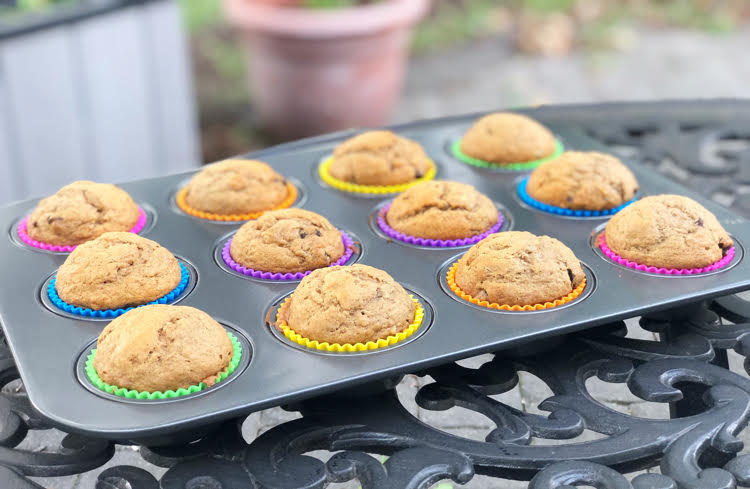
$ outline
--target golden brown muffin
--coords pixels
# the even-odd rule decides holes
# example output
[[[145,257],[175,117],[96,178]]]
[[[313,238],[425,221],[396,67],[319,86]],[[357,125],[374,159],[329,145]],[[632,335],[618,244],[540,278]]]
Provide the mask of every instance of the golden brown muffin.
[[[570,209],[605,210],[617,207],[633,199],[638,191],[638,183],[630,170],[617,157],[597,152],[566,151],[559,157],[540,166],[531,173],[527,185],[527,192],[532,198],[549,205]]]
[[[70,304],[97,310],[123,308],[145,304],[160,298],[175,289],[181,280],[181,269],[177,260],[170,251],[155,242],[132,233],[122,232],[111,232],[78,246],[67,258],[56,274],[55,287],[60,298]]]
[[[259,161],[251,160],[226,160],[206,167],[194,176],[187,185],[185,198],[188,205],[203,212],[228,215],[233,214],[243,214],[263,211],[275,208],[288,197],[287,181],[267,164]]]
[[[32,238],[41,242],[58,245],[77,245],[111,231],[130,231],[139,220],[139,209],[128,193],[112,184],[105,184],[88,181],[77,181],[63,187],[56,193],[41,200],[27,220],[27,234]]]
[[[369,131],[353,137],[343,142],[335,149],[333,160],[329,168],[329,172],[335,179],[362,185],[393,185],[407,183],[424,176],[431,167],[431,163],[423,148],[419,143],[397,135],[389,131]]]
[[[284,273],[302,272],[328,266],[340,258],[345,252],[341,234],[327,219],[316,213],[301,209],[284,209],[266,213],[258,219],[247,222],[238,231],[232,240],[230,251],[232,258],[242,266],[257,270]]]
[[[606,241],[610,249],[622,257],[637,263],[649,266],[669,268],[698,268],[707,266],[719,261],[734,243],[713,214],[695,201],[687,197],[676,195],[658,195],[646,197],[628,206],[613,216],[606,226]]]
[[[492,201],[473,187],[462,183],[446,181],[426,181],[413,186],[395,198],[386,216],[389,226],[398,231],[408,235],[431,239],[455,239],[466,238],[480,234],[498,222],[498,212]]]
[[[291,329],[307,338],[321,342],[338,343],[364,343],[386,338],[404,330],[414,321],[416,306],[407,291],[386,272],[369,266],[356,264],[344,267],[329,267],[316,270],[302,280],[295,290],[288,307],[282,310],[285,314],[280,319],[287,322]]]
[[[233,346],[225,329],[208,314],[192,307],[168,305],[150,305],[131,310],[111,322],[100,334],[93,365],[100,378],[109,384],[128,389],[149,392],[175,390],[204,382],[209,387],[216,383],[219,374],[225,370],[233,356]]]
[[[527,116],[511,113],[495,113],[480,118],[463,136],[460,147],[462,152],[466,155],[486,162],[500,164],[520,163],[534,161],[551,155],[555,152],[556,144],[554,135],[545,127]]]
[[[493,303],[522,306],[550,302],[568,295],[584,280],[585,275],[578,259],[570,249],[558,240],[547,236],[537,236],[527,232],[513,231],[494,234],[471,247],[459,261],[455,276],[455,281],[459,288],[475,298]]]

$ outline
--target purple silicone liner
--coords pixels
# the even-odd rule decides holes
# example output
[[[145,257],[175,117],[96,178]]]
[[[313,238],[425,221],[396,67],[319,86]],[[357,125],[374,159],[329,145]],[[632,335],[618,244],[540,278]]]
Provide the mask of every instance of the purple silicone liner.
[[[17,233],[20,239],[26,244],[33,247],[49,251],[70,253],[77,247],[77,245],[67,246],[69,245],[55,245],[38,241],[30,237],[27,232],[27,224],[28,216],[22,219],[17,228]],[[131,228],[130,232],[136,234],[142,231],[147,222],[147,215],[143,209],[139,208],[139,216],[135,225]]]
[[[478,235],[467,238],[447,240],[439,240],[412,236],[397,231],[390,227],[386,220],[386,215],[392,204],[389,201],[378,213],[377,223],[380,229],[388,236],[394,239],[414,245],[445,248],[471,245],[475,244],[490,235],[500,230],[504,222],[504,218],[502,214],[498,212],[498,222],[486,231]]]
[[[692,275],[705,273],[717,270],[726,266],[732,261],[735,255],[735,247],[733,246],[729,249],[724,257],[712,264],[702,268],[672,269],[649,266],[637,263],[626,259],[620,256],[610,249],[606,243],[606,237],[602,233],[598,239],[598,244],[600,249],[608,258],[617,263],[632,269],[652,273],[668,275]]]
[[[230,252],[232,240],[234,238],[230,238],[223,247],[222,252],[222,257],[226,265],[236,272],[246,276],[257,278],[282,281],[299,280],[310,274],[314,270],[310,270],[303,272],[289,273],[285,273],[262,271],[242,266],[233,259]],[[328,266],[341,266],[346,264],[351,258],[354,252],[354,241],[347,233],[340,231],[345,250],[343,255],[335,262]]]

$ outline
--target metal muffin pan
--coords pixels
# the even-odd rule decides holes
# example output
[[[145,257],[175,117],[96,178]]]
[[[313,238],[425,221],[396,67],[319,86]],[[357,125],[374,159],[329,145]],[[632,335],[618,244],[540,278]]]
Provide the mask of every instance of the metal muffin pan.
[[[317,165],[340,142],[355,133],[350,131],[279,146],[247,156],[265,161],[302,188],[297,205],[324,215],[335,225],[362,240],[358,262],[384,269],[423,300],[431,316],[423,331],[401,345],[366,354],[321,354],[292,346],[273,333],[266,320],[269,311],[299,283],[248,279],[229,272],[216,262],[216,246],[242,224],[205,221],[177,211],[172,197],[191,174],[181,174],[121,184],[149,212],[151,225],[141,234],[158,242],[195,267],[194,287],[179,303],[196,307],[240,332],[252,348],[252,363],[221,387],[166,403],[124,401],[94,394],[76,374],[80,354],[95,340],[107,322],[67,317],[54,313],[41,303],[40,288],[66,257],[32,249],[13,239],[13,226],[36,205],[37,199],[0,207],[0,224],[8,233],[0,242],[0,319],[32,403],[44,417],[64,430],[108,438],[142,441],[162,440],[249,412],[353,387],[363,383],[410,372],[489,351],[496,351],[629,317],[750,288],[750,261],[742,259],[742,245],[750,242],[750,228],[746,220],[634,162],[626,161],[640,181],[642,194],[678,193],[692,197],[711,210],[736,241],[739,252],[730,268],[705,276],[673,277],[655,276],[627,269],[602,259],[591,245],[591,235],[606,219],[562,218],[524,206],[515,195],[519,173],[477,168],[456,160],[446,148],[467,129],[479,114],[396,126],[392,129],[421,143],[437,166],[437,178],[470,183],[501,205],[510,228],[554,236],[568,245],[586,266],[589,284],[582,297],[563,307],[531,312],[500,312],[466,304],[446,292],[441,284],[444,267],[468,248],[426,249],[386,238],[372,227],[373,210],[394,196],[363,196],[332,189],[317,178]],[[526,111],[553,130],[567,149],[608,151],[549,108]]]

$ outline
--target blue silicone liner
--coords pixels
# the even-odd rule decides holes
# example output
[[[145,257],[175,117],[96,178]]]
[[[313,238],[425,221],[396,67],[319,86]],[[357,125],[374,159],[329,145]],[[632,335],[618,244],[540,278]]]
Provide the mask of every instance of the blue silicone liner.
[[[177,287],[167,294],[156,300],[148,303],[133,307],[101,310],[96,310],[72,305],[66,302],[59,297],[55,287],[56,277],[52,278],[47,288],[47,293],[49,298],[56,307],[68,313],[83,317],[104,318],[115,318],[136,307],[155,304],[165,304],[174,301],[186,288],[189,282],[190,275],[184,264],[180,262],[181,274],[181,279]]]
[[[637,197],[615,208],[603,210],[592,210],[576,209],[576,210],[558,207],[546,204],[531,197],[526,191],[527,183],[529,178],[527,177],[520,181],[517,187],[518,194],[521,200],[528,205],[538,210],[556,215],[572,217],[604,217],[613,215],[637,200]]]

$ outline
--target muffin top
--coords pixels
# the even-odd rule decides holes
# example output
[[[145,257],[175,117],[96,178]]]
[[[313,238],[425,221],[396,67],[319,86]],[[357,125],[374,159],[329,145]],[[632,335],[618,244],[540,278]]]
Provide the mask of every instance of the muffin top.
[[[482,233],[498,222],[498,212],[492,201],[473,187],[462,183],[447,181],[426,181],[409,188],[395,198],[386,216],[389,226],[398,231],[408,235],[432,239],[458,239],[471,237]]]
[[[546,236],[537,236],[528,232],[510,231],[491,235],[469,249],[459,260],[455,276],[455,282],[463,291],[477,299],[493,303],[522,306],[550,302],[568,295],[584,280],[585,276],[579,261],[572,251],[559,240]]]
[[[638,184],[632,172],[616,157],[597,152],[566,151],[559,157],[540,166],[532,172],[527,184],[527,192],[533,198],[546,204],[569,209],[602,210],[612,209],[633,199],[638,191]]]
[[[226,160],[206,167],[194,176],[187,185],[185,198],[188,205],[203,212],[226,215],[259,212],[274,208],[283,202],[288,196],[287,181],[267,164],[259,161],[251,160]]]
[[[144,304],[156,300],[175,289],[181,280],[181,269],[177,260],[170,251],[155,242],[132,233],[122,232],[110,232],[77,247],[67,258],[56,274],[55,286],[59,297],[67,303],[96,310],[122,308]]]
[[[192,307],[168,305],[151,305],[131,310],[111,322],[100,334],[93,365],[100,378],[109,384],[124,388],[147,392],[175,390],[203,383],[211,387],[217,380],[218,375],[227,367],[233,356],[233,346],[225,329],[208,314]]]
[[[112,184],[105,184],[88,181],[76,181],[63,187],[54,194],[41,200],[27,220],[27,234],[35,240],[56,245],[77,245],[111,231],[128,231],[134,227],[139,218],[139,209],[128,193]]]
[[[295,208],[267,212],[257,219],[245,223],[238,231],[232,240],[230,251],[232,258],[238,263],[245,267],[257,270],[284,273],[302,272],[327,266],[341,258],[345,251],[341,234],[326,218],[313,212]]]
[[[463,136],[460,148],[465,155],[487,162],[501,164],[521,163],[537,160],[551,155],[555,152],[556,144],[554,135],[545,127],[527,116],[511,113],[495,113],[480,118]]]
[[[369,266],[356,264],[351,266],[322,268],[314,271],[300,282],[286,308],[282,308],[282,318],[294,331],[309,339],[332,343],[362,343],[386,338],[404,330],[414,321],[416,306],[407,291],[386,272]]]
[[[697,268],[704,267],[719,261],[734,243],[713,214],[695,201],[687,197],[676,195],[658,195],[646,197],[630,205],[613,216],[606,226],[606,241],[610,249],[622,257],[637,263],[649,266],[669,268]]]
[[[431,163],[422,147],[419,143],[397,135],[389,131],[380,130],[366,132],[353,137],[340,144],[334,151],[334,156],[328,172],[335,178],[344,181],[364,185],[393,185],[407,183],[424,176],[431,167]]]

